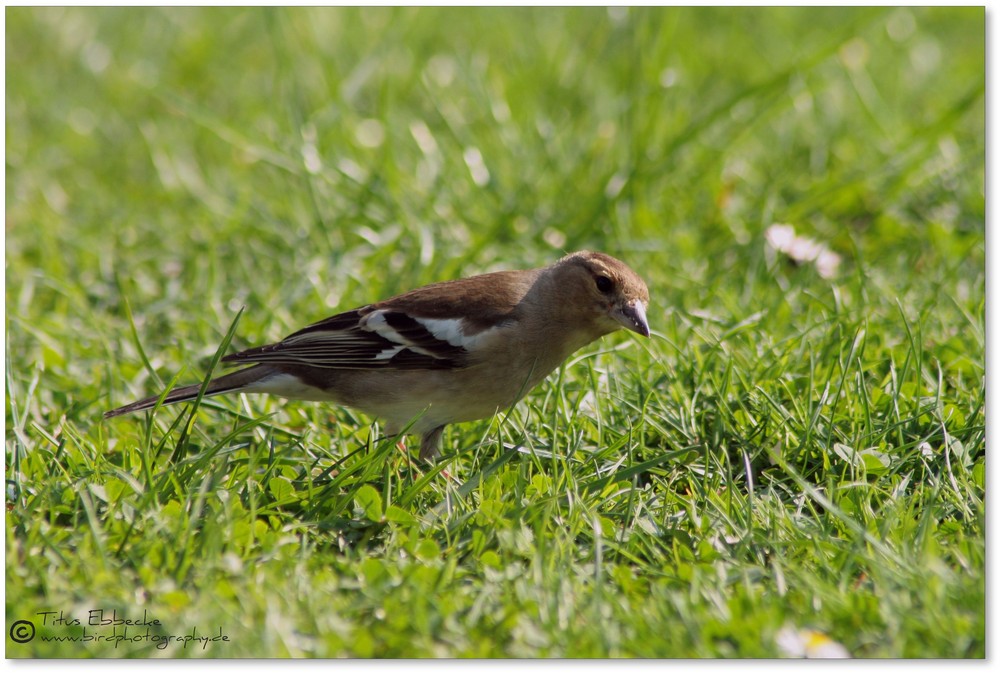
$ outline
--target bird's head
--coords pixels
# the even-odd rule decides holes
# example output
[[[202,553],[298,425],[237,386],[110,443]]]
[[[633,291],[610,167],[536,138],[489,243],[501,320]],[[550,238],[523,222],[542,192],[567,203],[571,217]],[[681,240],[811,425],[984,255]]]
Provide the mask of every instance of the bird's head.
[[[559,276],[559,284],[563,289],[566,300],[575,310],[584,310],[598,332],[605,334],[623,327],[647,337],[650,333],[646,315],[649,299],[649,294],[645,282],[626,264],[608,255],[598,252],[582,251],[568,255],[557,262],[553,269]]]

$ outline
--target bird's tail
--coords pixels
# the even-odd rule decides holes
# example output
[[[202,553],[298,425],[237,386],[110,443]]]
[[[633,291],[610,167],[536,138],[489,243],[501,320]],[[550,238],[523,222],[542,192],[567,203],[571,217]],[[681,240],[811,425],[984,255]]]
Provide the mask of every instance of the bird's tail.
[[[262,364],[254,366],[211,380],[205,393],[205,397],[243,390],[273,375],[275,371],[270,367]],[[197,397],[202,383],[175,388],[168,393],[161,404],[168,405],[192,400]],[[142,399],[124,406],[105,412],[104,418],[110,418],[137,411],[153,408],[157,403],[160,396],[156,395]]]

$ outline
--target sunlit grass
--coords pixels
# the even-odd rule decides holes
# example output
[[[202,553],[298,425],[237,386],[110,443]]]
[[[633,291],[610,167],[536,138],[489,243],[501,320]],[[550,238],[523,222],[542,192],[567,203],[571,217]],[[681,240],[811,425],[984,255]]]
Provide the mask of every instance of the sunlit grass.
[[[859,657],[983,657],[985,652],[984,17],[982,9],[250,9],[37,9],[8,9],[6,262],[7,622],[34,620],[39,634],[27,645],[7,640],[7,656],[524,656],[775,657],[784,654],[778,635],[817,632]],[[580,353],[516,407],[491,419],[448,427],[442,461],[431,467],[400,451],[369,417],[329,406],[252,397],[223,399],[103,422],[101,412],[178,382],[202,380],[238,314],[231,349],[263,344],[331,314],[428,282],[502,268],[529,268],[585,246],[618,255],[641,273],[651,289],[651,340],[615,335]],[[39,611],[86,617],[91,608],[159,619],[158,635],[225,633],[231,640],[207,645],[45,642],[42,637],[81,634],[82,626],[42,624]],[[831,273],[769,244],[766,231],[784,223],[841,259]]]

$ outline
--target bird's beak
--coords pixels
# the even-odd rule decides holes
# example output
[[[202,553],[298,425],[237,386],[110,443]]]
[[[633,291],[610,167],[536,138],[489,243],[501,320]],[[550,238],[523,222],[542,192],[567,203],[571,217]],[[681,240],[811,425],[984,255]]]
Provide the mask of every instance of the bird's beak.
[[[648,324],[644,304],[639,300],[635,300],[629,304],[615,308],[611,313],[611,317],[628,329],[646,337],[650,337],[650,332]]]

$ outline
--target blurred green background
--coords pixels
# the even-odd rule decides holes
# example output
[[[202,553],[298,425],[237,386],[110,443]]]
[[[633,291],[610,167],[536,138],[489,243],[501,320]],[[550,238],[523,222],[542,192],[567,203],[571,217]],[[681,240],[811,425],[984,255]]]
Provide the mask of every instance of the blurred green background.
[[[353,655],[358,656],[777,656],[774,634],[785,623],[820,625],[859,656],[981,656],[984,651],[982,497],[985,255],[985,14],[983,8],[605,8],[71,9],[6,8],[7,610],[93,602],[112,595],[126,607],[137,592],[180,619],[207,613],[215,587],[225,584],[226,614],[241,614],[242,645],[209,656]],[[172,432],[162,418],[101,424],[101,411],[156,391],[176,374],[196,381],[240,307],[248,307],[233,343],[241,348],[277,339],[311,321],[424,283],[491,270],[542,265],[581,247],[603,250],[627,261],[651,287],[653,341],[580,370],[569,366],[560,382],[584,396],[605,369],[613,375],[592,433],[623,433],[629,467],[685,447],[696,447],[683,466],[656,464],[651,487],[629,479],[632,501],[584,501],[604,518],[656,540],[641,552],[622,543],[603,578],[568,588],[537,582],[537,604],[578,588],[597,620],[542,619],[517,591],[486,592],[513,555],[488,532],[468,563],[458,550],[475,536],[455,521],[401,539],[375,527],[344,557],[334,533],[276,505],[268,524],[275,534],[210,549],[178,543],[199,573],[149,552],[168,528],[155,512],[175,502],[187,532],[199,486],[175,478],[176,494],[149,499],[150,483],[91,501],[87,486],[144,474],[125,454]],[[715,531],[734,525],[732,498],[755,494],[742,469],[767,470],[774,446],[814,485],[870,483],[863,504],[835,502],[860,528],[823,518],[782,542],[762,504],[743,522],[763,546],[710,554],[702,524],[677,523],[710,500]],[[379,631],[382,597],[330,599],[347,624],[330,625],[302,587],[280,584],[298,572],[318,588],[374,559],[383,564],[415,540],[431,541],[457,572],[434,581],[434,593],[452,595],[464,622],[450,622],[444,606],[401,604],[389,617],[428,610],[436,633],[405,621]],[[278,447],[291,466],[318,451],[327,458],[356,445],[367,421],[350,416],[340,431],[313,405],[291,405],[275,425],[303,434]],[[787,224],[842,260],[832,277],[769,246],[766,233],[773,224]],[[558,534],[550,509],[535,509],[518,486],[516,504],[489,531],[531,520],[536,541]],[[891,590],[874,578],[861,529],[883,540],[904,558]],[[545,567],[591,568],[594,538],[586,526],[555,546],[568,556]],[[505,483],[551,476],[562,491],[577,482],[536,461],[498,471]],[[790,565],[810,587],[793,599],[784,595],[772,559],[790,546]],[[815,536],[851,549],[825,577],[808,547]],[[324,552],[309,562],[279,555],[281,530]],[[776,475],[779,511],[801,513],[799,481]],[[254,638],[277,610],[303,639]],[[446,454],[482,438],[490,423],[450,429]],[[867,478],[835,445],[879,449]],[[411,499],[415,516],[443,497],[446,487],[421,483]],[[565,411],[549,383],[541,407],[523,432]],[[661,533],[635,530],[636,502],[645,503]],[[202,421],[199,431],[219,441],[233,425]],[[460,461],[448,467],[459,479],[488,472]],[[237,436],[265,453],[275,445],[246,430]],[[488,594],[496,622],[469,607]],[[290,603],[277,608],[259,587],[262,581]],[[848,594],[868,582],[875,584],[869,603]],[[54,647],[32,652],[81,657],[81,650]],[[228,552],[252,569],[237,581]],[[603,598],[617,605],[610,616],[587,602]],[[231,526],[246,526],[252,515],[229,512]],[[917,536],[904,520],[932,521]],[[642,408],[618,410],[642,390]],[[645,414],[646,424],[632,436],[634,414]],[[882,508],[898,502],[900,525]]]
[[[561,248],[608,247],[642,265],[670,266],[669,278],[700,279],[732,271],[733,254],[773,221],[788,221],[823,235],[846,253],[879,251],[880,263],[905,268],[941,232],[983,235],[983,14],[981,10],[747,9],[344,9],[330,10],[130,9],[81,11],[56,9],[8,10],[7,165],[8,259],[58,271],[99,295],[117,269],[147,293],[161,294],[164,268],[187,287],[210,287],[210,268],[253,297],[265,278],[298,278],[302,269],[350,270],[343,260],[383,254],[399,287],[496,263],[528,265],[549,261]],[[349,284],[331,283],[324,293],[357,293]],[[208,254],[233,265],[206,264]]]

